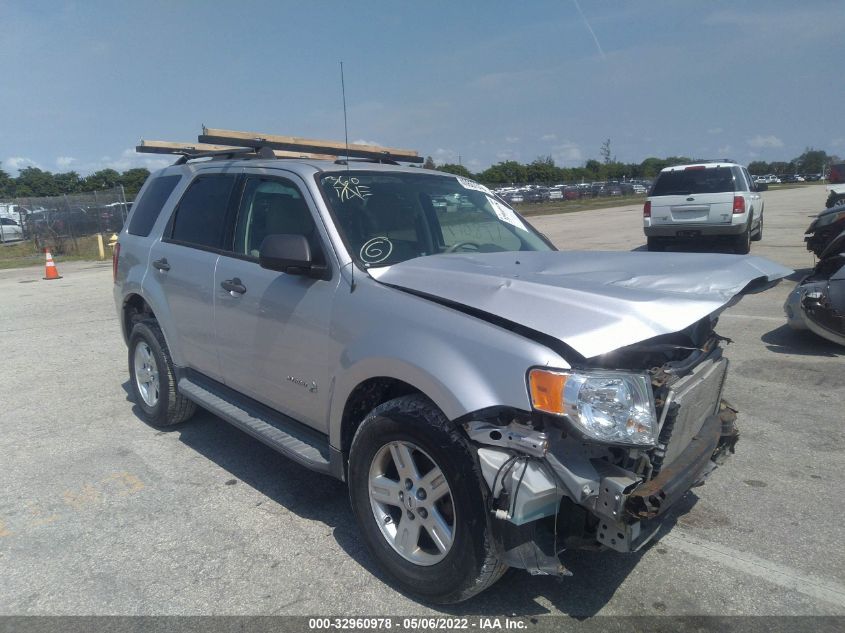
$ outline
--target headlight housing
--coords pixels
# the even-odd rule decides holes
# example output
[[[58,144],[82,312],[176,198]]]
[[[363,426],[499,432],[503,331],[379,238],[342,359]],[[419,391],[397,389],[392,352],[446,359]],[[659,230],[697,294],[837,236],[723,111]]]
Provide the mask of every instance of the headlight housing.
[[[574,425],[588,436],[602,442],[643,446],[655,446],[657,435],[657,418],[649,377],[645,374],[600,370],[585,372],[573,370],[552,370],[535,368],[530,370],[528,375],[529,391],[534,409],[569,419]]]

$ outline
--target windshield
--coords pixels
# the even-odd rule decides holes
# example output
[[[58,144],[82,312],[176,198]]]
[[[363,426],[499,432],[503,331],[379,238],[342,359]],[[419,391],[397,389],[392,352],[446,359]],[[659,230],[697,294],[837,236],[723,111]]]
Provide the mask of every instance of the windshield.
[[[343,171],[320,174],[318,181],[340,232],[352,256],[365,267],[386,266],[417,257],[435,254],[518,251],[545,251],[554,250],[517,213],[484,187],[467,178],[395,172],[357,171]]]

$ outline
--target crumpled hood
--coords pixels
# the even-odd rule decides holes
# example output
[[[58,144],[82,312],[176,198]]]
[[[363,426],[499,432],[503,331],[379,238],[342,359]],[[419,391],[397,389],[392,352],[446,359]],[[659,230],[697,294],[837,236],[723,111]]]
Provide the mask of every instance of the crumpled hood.
[[[554,337],[588,358],[660,335],[679,331],[708,315],[728,306],[736,295],[757,290],[790,274],[791,270],[762,257],[711,254],[570,251],[566,252],[517,252],[482,254],[454,254],[420,257],[394,265],[377,275],[380,282],[474,308]]]

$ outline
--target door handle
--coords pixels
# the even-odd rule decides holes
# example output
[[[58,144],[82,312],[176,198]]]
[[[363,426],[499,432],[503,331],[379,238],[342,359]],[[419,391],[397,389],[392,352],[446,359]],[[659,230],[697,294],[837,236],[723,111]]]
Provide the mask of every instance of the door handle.
[[[158,270],[166,272],[170,270],[170,266],[166,258],[162,258],[152,262],[152,266]]]
[[[244,286],[239,278],[235,277],[235,278],[221,282],[221,287],[225,290],[233,294],[244,294],[246,291],[246,287]]]

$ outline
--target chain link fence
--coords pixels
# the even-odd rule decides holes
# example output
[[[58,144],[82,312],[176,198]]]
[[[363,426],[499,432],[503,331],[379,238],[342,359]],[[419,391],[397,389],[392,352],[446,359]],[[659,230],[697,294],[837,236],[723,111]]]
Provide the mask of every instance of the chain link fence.
[[[0,216],[7,219],[5,230],[0,235],[1,240],[30,240],[39,251],[46,247],[56,254],[80,252],[79,239],[99,233],[107,236],[120,231],[127,217],[131,203],[127,203],[122,185],[111,189],[50,197],[23,197],[0,201]],[[7,220],[12,219],[21,229],[15,229]]]

